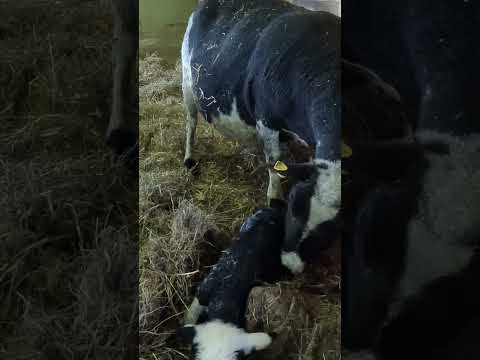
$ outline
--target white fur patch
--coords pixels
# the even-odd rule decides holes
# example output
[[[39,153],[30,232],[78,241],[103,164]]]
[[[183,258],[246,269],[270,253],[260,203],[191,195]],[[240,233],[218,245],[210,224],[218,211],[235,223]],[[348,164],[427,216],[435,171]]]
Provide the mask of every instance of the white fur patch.
[[[279,131],[269,128],[263,124],[261,120],[256,122],[256,130],[259,138],[263,144],[263,149],[265,157],[267,163],[270,163],[279,160],[281,156],[281,153],[279,137]],[[272,199],[283,199],[283,194],[281,184],[281,180],[279,176],[276,172],[270,169],[268,170],[269,176],[269,183],[267,191],[267,197],[269,201]]]
[[[240,143],[251,146],[257,146],[257,136],[255,127],[248,125],[240,116],[238,111],[236,99],[234,99],[231,108],[230,114],[227,114],[220,112],[218,117],[213,118],[213,126],[223,135],[228,138],[239,141]]]
[[[199,317],[206,308],[206,307],[199,304],[198,298],[195,297],[190,306],[185,316],[184,323],[188,325],[189,324],[196,324],[198,320]]]
[[[310,210],[309,217],[302,239],[305,239],[308,235],[310,231],[320,224],[326,221],[331,220],[336,216],[340,208],[341,200],[341,161],[335,161],[319,160],[317,159],[313,162],[317,165],[326,165],[328,169],[320,169],[315,189],[315,192],[310,201]]]
[[[287,0],[290,2],[298,6],[301,6],[313,11],[325,11],[333,14],[339,17],[341,16],[341,0]]]
[[[472,244],[465,243],[469,240],[465,235],[480,228],[480,136],[477,135],[463,138],[456,138],[431,132],[425,132],[419,135],[419,141],[438,139],[450,145],[450,155],[438,155],[432,154],[428,156],[430,166],[425,175],[424,186],[420,197],[418,214],[409,222],[408,233],[407,264],[398,291],[398,300],[407,297],[417,292],[426,284],[442,276],[458,272],[467,265],[474,251]]]
[[[281,261],[283,265],[289,269],[292,273],[297,274],[302,273],[305,267],[304,263],[296,252],[282,252],[281,257]]]
[[[274,161],[280,159],[281,154],[279,138],[279,131],[270,128],[264,125],[261,120],[256,122],[256,131],[263,144],[264,151],[267,162]]]
[[[191,92],[193,95],[192,87],[193,89],[193,79],[192,75],[191,62],[193,51],[194,50],[190,51],[189,39],[189,35],[193,24],[193,19],[194,15],[192,14],[189,18],[187,28],[183,39],[181,52],[182,64],[182,85],[184,93],[187,91]]]
[[[264,349],[270,345],[272,340],[268,334],[264,333],[254,333],[248,334],[243,329],[239,328],[232,324],[226,323],[216,320],[195,326],[196,333],[193,341],[197,346],[197,360],[233,360],[237,358],[235,352],[239,351],[243,351],[246,355],[250,354],[253,350],[260,350]]]

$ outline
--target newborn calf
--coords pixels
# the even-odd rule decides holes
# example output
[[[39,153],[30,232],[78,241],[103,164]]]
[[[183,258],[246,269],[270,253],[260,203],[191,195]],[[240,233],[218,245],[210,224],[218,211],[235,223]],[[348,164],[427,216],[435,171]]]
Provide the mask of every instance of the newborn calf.
[[[284,211],[278,209],[266,208],[258,211],[244,222],[240,230],[240,235],[230,248],[226,250],[209,274],[198,287],[196,295],[187,313],[185,321],[186,325],[178,330],[177,334],[192,346],[192,352],[191,359],[198,360],[214,359],[219,360],[239,360],[253,352],[264,349],[270,345],[272,340],[267,333],[246,333],[245,328],[246,321],[245,316],[248,297],[252,288],[264,282],[272,283],[279,280],[286,269],[281,266],[280,254],[284,230]]]

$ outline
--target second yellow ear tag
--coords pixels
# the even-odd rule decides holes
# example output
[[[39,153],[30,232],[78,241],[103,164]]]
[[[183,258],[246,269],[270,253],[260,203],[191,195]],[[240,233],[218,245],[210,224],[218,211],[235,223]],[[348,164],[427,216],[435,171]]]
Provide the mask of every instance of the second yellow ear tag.
[[[341,157],[343,158],[347,158],[352,156],[353,152],[352,148],[348,146],[348,145],[343,142],[342,141],[341,148]]]
[[[277,171],[286,171],[288,170],[288,166],[283,162],[281,161],[277,161],[274,166],[274,169]]]

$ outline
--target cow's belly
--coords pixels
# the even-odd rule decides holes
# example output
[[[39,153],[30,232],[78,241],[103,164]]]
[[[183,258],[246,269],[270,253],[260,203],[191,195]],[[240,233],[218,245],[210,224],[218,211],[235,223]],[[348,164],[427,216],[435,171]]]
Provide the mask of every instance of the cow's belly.
[[[231,107],[231,113],[225,113],[219,112],[217,116],[212,116],[212,124],[216,130],[218,130],[224,137],[237,141],[242,144],[249,147],[254,147],[258,145],[256,129],[254,126],[248,125],[246,121],[240,117],[237,107],[236,102],[234,102]]]

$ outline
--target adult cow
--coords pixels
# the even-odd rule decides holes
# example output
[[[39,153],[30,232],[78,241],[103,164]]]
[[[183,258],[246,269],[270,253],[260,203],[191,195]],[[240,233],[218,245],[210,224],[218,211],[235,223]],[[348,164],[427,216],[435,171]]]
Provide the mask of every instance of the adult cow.
[[[340,21],[338,17],[326,12],[313,12],[280,0],[202,0],[189,19],[182,47],[183,93],[187,116],[186,146],[184,163],[190,169],[198,164],[193,158],[193,147],[198,112],[202,113],[205,119],[225,135],[247,144],[262,143],[267,163],[272,164],[281,159],[280,144],[280,134],[283,128],[293,133],[315,148],[314,162],[307,164],[291,165],[288,172],[293,176],[298,173],[303,181],[290,196],[286,230],[287,243],[297,244],[312,231],[319,232],[323,224],[332,221],[337,215],[341,202],[340,165],[341,112],[340,99]],[[283,199],[279,176],[269,167],[269,182],[267,195],[269,202]],[[283,263],[294,272],[302,271],[303,264],[294,248],[282,254]]]
[[[355,147],[352,157],[343,162],[355,179],[366,174],[375,182],[360,200],[356,215],[347,226],[353,227],[348,238],[344,238],[342,318],[342,346],[351,352],[346,359],[474,359],[480,356],[477,336],[480,323],[480,291],[477,283],[480,273],[480,258],[478,250],[480,243],[480,135],[472,135],[460,138],[438,133],[424,132],[416,135],[416,141],[364,145]]]
[[[331,13],[337,16],[341,16],[341,0],[287,0],[291,3],[295,5],[301,6],[307,9],[315,11],[326,11]]]
[[[138,60],[137,62],[138,48],[139,22],[138,19],[139,10],[138,5],[138,0],[111,0],[113,12],[114,28],[112,52],[113,78],[112,103],[110,117],[106,135],[107,143],[112,147],[116,154],[123,154],[134,147],[137,143],[138,131]],[[136,160],[138,153],[133,151],[131,158]]]
[[[464,134],[470,131],[480,132],[480,103],[477,98],[480,80],[480,48],[477,44],[480,31],[480,3],[476,1],[441,1],[427,0],[423,1],[409,0],[395,1],[373,0],[342,0],[342,56],[372,69],[386,81],[394,86],[403,97],[408,108],[409,116],[415,126],[421,129],[434,129],[455,134]]]

